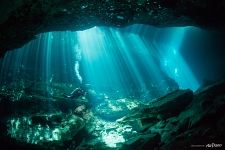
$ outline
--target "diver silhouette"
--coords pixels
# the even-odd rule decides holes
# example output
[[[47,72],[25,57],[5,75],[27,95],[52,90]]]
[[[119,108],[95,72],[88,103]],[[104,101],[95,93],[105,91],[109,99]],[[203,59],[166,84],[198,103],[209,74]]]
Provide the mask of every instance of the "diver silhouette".
[[[79,96],[84,96],[85,95],[85,91],[79,87],[79,88],[74,89],[68,96],[65,92],[63,95],[64,97],[73,99],[74,97],[75,99],[81,97]]]

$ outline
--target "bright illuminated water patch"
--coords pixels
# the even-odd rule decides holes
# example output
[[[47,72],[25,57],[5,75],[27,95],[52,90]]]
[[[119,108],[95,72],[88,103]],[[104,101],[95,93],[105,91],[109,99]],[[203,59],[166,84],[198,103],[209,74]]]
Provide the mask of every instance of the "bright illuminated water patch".
[[[102,138],[104,142],[105,142],[108,147],[117,147],[117,144],[120,143],[124,143],[125,141],[124,137],[119,133],[114,131],[109,131],[111,132],[106,133],[108,132],[103,132],[102,134]]]
[[[22,141],[24,140],[28,143],[37,144],[43,142],[52,141],[56,141],[61,140],[61,134],[60,129],[56,128],[54,129],[50,129],[49,126],[45,126],[37,125],[32,124],[32,122],[31,118],[27,117],[23,117],[21,118],[12,118],[9,122],[9,127],[8,132],[11,136],[12,137]]]
[[[159,37],[155,42],[156,47],[160,50],[161,64],[162,67],[165,72],[178,83],[180,88],[183,89],[187,89],[189,88],[195,91],[196,90],[198,89],[200,85],[199,84],[196,78],[191,69],[185,61],[180,52],[180,48],[184,40],[186,32],[192,27],[184,27],[182,28],[172,28],[167,30],[171,33],[164,37],[159,35]],[[165,42],[160,42],[163,41]]]
[[[164,80],[161,71],[155,60],[158,56],[161,62],[161,67],[167,74],[170,77],[177,82],[181,89],[189,88],[195,91],[199,86],[199,84],[191,70],[180,53],[180,48],[185,36],[186,31],[191,27],[177,28],[172,28],[167,30],[168,34],[165,36],[158,35],[161,39],[155,39],[152,41],[146,41],[148,40],[140,35],[131,32],[129,33],[122,33],[116,29],[108,29],[95,27],[88,30],[78,32],[78,40],[82,50],[83,50],[83,54],[85,63],[84,71],[86,75],[86,79],[93,84],[115,85],[122,88],[129,88],[129,82],[147,92],[149,87],[145,79],[151,78],[157,84]],[[131,78],[127,84],[125,79],[130,76]],[[161,88],[161,92],[166,93],[162,86]],[[127,74],[124,74],[124,70],[127,70]],[[163,85],[165,90],[167,85]]]

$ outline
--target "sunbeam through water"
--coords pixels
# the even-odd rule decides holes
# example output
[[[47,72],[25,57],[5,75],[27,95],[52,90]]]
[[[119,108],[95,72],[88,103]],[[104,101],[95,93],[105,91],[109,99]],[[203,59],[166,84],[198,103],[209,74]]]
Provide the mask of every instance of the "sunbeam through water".
[[[163,96],[178,89],[190,89],[196,91],[200,84],[191,68],[182,55],[182,45],[185,41],[185,37],[186,33],[192,30],[192,27],[174,28],[159,29],[147,26],[139,25],[134,25],[123,29],[100,27],[94,27],[87,30],[75,32],[53,32],[41,34],[34,40],[18,50],[7,52],[4,58],[0,60],[1,71],[0,74],[0,82],[2,87],[2,91],[13,91],[14,94],[9,98],[13,101],[19,101],[25,97],[28,93],[33,95],[28,96],[29,100],[37,99],[41,101],[48,101],[48,106],[40,105],[49,113],[46,120],[57,119],[63,122],[69,121],[70,126],[85,119],[89,124],[89,131],[93,136],[97,136],[110,147],[117,147],[117,145],[125,142],[127,138],[137,134],[137,129],[128,125],[122,125],[115,121],[128,113],[142,104],[146,104],[155,99]],[[18,118],[12,118],[9,122],[9,133],[13,137],[17,137],[30,143],[39,143],[45,141],[58,141],[65,138],[65,137],[71,129],[63,124],[58,125],[50,124],[45,124],[33,118],[40,118],[40,113],[39,116]],[[65,118],[54,118],[54,116],[65,113],[69,106],[76,106],[76,109],[71,111],[83,116],[82,119],[73,115],[68,116]],[[79,105],[71,100],[75,98],[81,97]],[[84,111],[91,105],[93,110],[89,111]],[[66,104],[59,103],[63,101],[70,104],[66,108]],[[79,126],[74,128],[78,129],[84,124],[80,123]],[[60,111],[56,111],[56,107],[60,107]],[[33,123],[34,127],[30,127]],[[22,131],[26,133],[21,134]]]

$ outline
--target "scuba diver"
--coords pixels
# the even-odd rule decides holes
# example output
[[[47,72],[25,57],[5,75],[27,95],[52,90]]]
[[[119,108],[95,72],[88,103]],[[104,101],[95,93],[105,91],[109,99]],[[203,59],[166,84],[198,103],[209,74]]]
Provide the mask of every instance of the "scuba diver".
[[[73,99],[74,97],[75,99],[80,97],[81,96],[85,96],[85,91],[84,90],[80,88],[75,88],[77,89],[73,90],[68,96],[65,92],[63,95],[64,97]]]
[[[75,74],[78,80],[79,80],[79,83],[82,87],[82,76],[80,74],[80,69],[79,65],[80,67],[81,54],[81,50],[79,45],[78,44],[74,47],[75,59],[74,68]],[[85,96],[86,92],[80,87],[79,87],[75,89],[68,95],[64,93],[63,96],[67,98],[71,98],[71,99],[75,98],[75,99],[80,97],[81,96]]]

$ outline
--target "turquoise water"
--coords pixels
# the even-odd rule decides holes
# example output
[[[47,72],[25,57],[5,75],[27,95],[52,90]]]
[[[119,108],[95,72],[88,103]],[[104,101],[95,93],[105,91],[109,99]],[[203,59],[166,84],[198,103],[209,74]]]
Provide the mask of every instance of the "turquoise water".
[[[21,102],[14,115],[10,114],[8,120],[8,134],[12,137],[21,141],[34,144],[39,144],[43,142],[62,141],[70,141],[76,134],[70,130],[85,128],[91,137],[97,137],[86,142],[88,143],[102,141],[109,147],[117,147],[119,143],[123,143],[128,139],[138,134],[138,129],[125,122],[121,122],[122,118],[136,109],[166,94],[178,89],[190,89],[195,91],[199,88],[203,78],[201,73],[204,68],[198,67],[200,63],[192,63],[198,62],[200,57],[194,57],[196,46],[187,44],[187,36],[191,33],[203,33],[200,29],[192,27],[166,28],[162,29],[141,25],[134,25],[129,27],[120,29],[116,28],[96,27],[83,31],[74,32],[70,31],[44,33],[37,35],[36,39],[28,43],[19,49],[10,51],[6,53],[5,57],[0,60],[0,83],[2,99],[12,104]],[[77,88],[83,89],[83,93],[75,97],[72,93]]]
[[[36,39],[27,44],[22,48],[8,52],[5,57],[1,61],[1,70],[0,74],[2,83],[19,78],[23,78],[25,73],[31,80],[41,80],[47,83],[52,81],[59,82],[69,83],[76,86],[90,86],[96,90],[105,92],[109,91],[123,95],[133,95],[130,93],[136,93],[136,96],[146,95],[148,99],[163,95],[172,89],[176,89],[175,81],[181,89],[185,89],[189,88],[195,90],[199,87],[199,83],[194,74],[180,53],[180,46],[185,39],[185,35],[192,27],[160,29],[155,28],[153,34],[145,32],[146,28],[140,25],[136,25],[124,29],[120,29],[99,27],[95,27],[84,31],[72,32],[68,31],[64,32],[51,32],[38,35]],[[157,92],[151,92],[152,88],[157,90]]]

